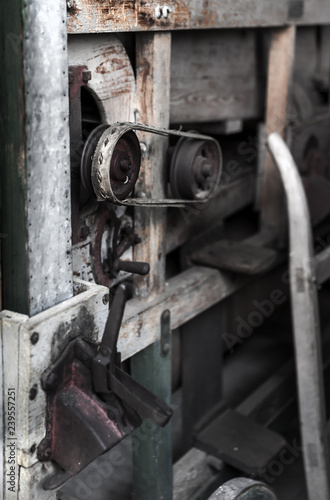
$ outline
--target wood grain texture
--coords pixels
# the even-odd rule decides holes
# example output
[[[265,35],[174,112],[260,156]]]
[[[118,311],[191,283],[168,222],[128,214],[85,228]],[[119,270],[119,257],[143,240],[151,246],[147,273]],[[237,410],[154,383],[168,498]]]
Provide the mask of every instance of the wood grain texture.
[[[136,121],[152,126],[168,128],[169,124],[170,74],[171,33],[148,33],[138,35],[136,48],[137,94],[137,102]],[[155,294],[163,288],[165,279],[165,238],[166,210],[162,208],[151,208],[143,207],[135,209],[135,230],[142,240],[141,244],[137,245],[134,250],[134,260],[148,262],[150,266],[150,272],[148,276],[142,277],[137,276],[135,280],[135,295],[145,298]],[[136,187],[137,194],[141,197],[161,198],[165,197],[164,191],[166,175],[166,155],[168,142],[167,138],[148,133],[139,133],[139,139],[145,146],[142,160],[141,171]]]
[[[279,132],[283,138],[284,137],[288,120],[288,111],[295,47],[295,37],[296,31],[295,27],[291,26],[280,30],[276,30],[272,33],[269,53],[268,68],[267,96],[266,99],[266,119],[265,132],[266,136],[275,131]],[[269,231],[279,239],[283,230],[284,217],[283,206],[284,201],[282,183],[279,174],[269,153],[265,151],[262,173],[260,197],[261,205],[261,222],[263,231]]]
[[[134,115],[136,93],[135,76],[130,60],[123,45],[115,35],[106,34],[108,35],[94,35],[73,37],[69,37],[68,44],[68,51],[69,65],[86,65],[91,73],[92,78],[88,83],[87,87],[95,97],[101,110],[103,120],[110,124],[119,121],[133,121]]]
[[[263,92],[258,86],[256,52],[256,32],[252,30],[243,31],[231,30],[220,31],[174,32],[172,36],[171,81],[171,98],[170,119],[171,123],[186,123],[218,121],[237,117],[244,119],[254,118],[261,115],[259,96]]]
[[[260,0],[207,0],[168,0],[161,2],[154,0],[147,2],[143,0],[106,0],[102,2],[95,2],[91,0],[75,0],[73,8],[68,10],[68,33],[108,32],[117,31],[153,31],[184,29],[195,29],[237,27],[278,26],[286,24],[288,13],[287,0],[280,0],[270,3]]]

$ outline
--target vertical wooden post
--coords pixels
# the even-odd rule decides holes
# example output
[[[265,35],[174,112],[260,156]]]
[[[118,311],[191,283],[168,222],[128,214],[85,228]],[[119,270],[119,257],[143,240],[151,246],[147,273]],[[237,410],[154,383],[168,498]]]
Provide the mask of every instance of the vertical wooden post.
[[[289,92],[291,83],[294,58],[296,28],[293,26],[279,29],[272,31],[269,54],[266,105],[266,122],[265,127],[266,137],[272,132],[277,131],[284,138],[288,117]],[[268,151],[265,151],[262,175],[261,188],[261,231],[269,233],[277,243],[283,229],[284,217],[283,206],[284,200],[282,184],[278,172]]]
[[[170,77],[171,33],[144,33],[137,35],[137,102],[136,121],[150,125],[169,128]],[[139,500],[153,500],[157,498],[172,500],[172,461],[171,430],[168,426],[163,429],[155,429],[144,439],[139,441],[133,452],[134,476],[134,497]],[[135,248],[135,260],[150,262],[150,274],[146,277],[137,277],[135,281],[135,295],[147,300],[153,297],[165,287],[165,238],[166,210],[162,208],[138,208],[135,213],[135,230],[142,239],[142,243]],[[131,363],[133,376],[156,394],[169,402],[171,391],[171,359],[170,352],[163,358],[161,354],[160,343],[157,339],[155,343],[133,357]],[[143,158],[142,171],[137,188],[140,196],[163,198],[166,175],[166,158],[167,142],[166,138],[150,134],[141,134],[140,139],[143,146]],[[161,336],[161,318],[159,318],[159,331],[156,336]]]

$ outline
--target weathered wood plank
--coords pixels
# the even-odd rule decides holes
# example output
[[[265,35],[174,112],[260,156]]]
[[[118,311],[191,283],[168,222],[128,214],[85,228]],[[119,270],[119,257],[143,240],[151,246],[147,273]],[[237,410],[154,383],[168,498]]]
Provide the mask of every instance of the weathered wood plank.
[[[328,0],[306,0],[303,2],[303,12],[301,17],[296,20],[297,24],[305,25],[310,24],[329,24],[330,20],[330,4]]]
[[[68,33],[108,32],[119,31],[153,31],[184,29],[195,29],[235,27],[280,26],[286,23],[288,16],[288,9],[287,0],[280,0],[270,3],[263,0],[213,0],[192,0],[188,3],[183,0],[168,0],[163,3],[153,0],[146,2],[141,0],[133,1],[129,0],[94,2],[90,0],[76,0],[72,9],[68,9]]]
[[[170,72],[171,35],[167,33],[154,34],[148,33],[138,35],[136,48],[137,58],[136,64],[137,70],[137,102],[136,121],[157,127],[169,128]],[[144,207],[135,209],[135,230],[143,242],[134,248],[134,260],[148,262],[150,266],[150,272],[148,276],[135,278],[136,288],[135,292],[137,296],[146,297],[154,294],[163,289],[165,278],[165,218],[166,210],[162,208],[149,208]],[[165,184],[165,162],[168,140],[167,138],[148,133],[140,133],[139,140],[145,145],[141,168],[142,172],[137,183],[136,190],[140,195],[155,198],[165,198],[164,188]]]
[[[68,51],[69,65],[86,65],[91,73],[91,79],[88,83],[87,87],[97,99],[103,116],[104,121],[110,124],[119,121],[134,121],[134,115],[136,94],[135,75],[129,58],[123,45],[115,35],[93,35],[68,38]]]
[[[261,115],[260,96],[263,90],[259,88],[257,74],[256,43],[256,32],[252,30],[243,31],[233,30],[223,30],[219,31],[175,32],[172,35],[171,81],[171,100],[170,119],[171,123],[187,123],[219,121],[238,117],[242,119],[256,118]]]
[[[279,133],[284,137],[287,124],[288,114],[289,94],[291,82],[294,58],[295,42],[295,35],[296,31],[295,27],[291,26],[280,30],[274,30],[271,37],[268,65],[268,75],[266,105],[266,114],[265,137],[276,130]],[[271,232],[278,239],[281,235],[284,221],[283,202],[284,204],[283,189],[280,177],[272,159],[268,151],[265,151],[261,183],[260,201],[262,230]]]

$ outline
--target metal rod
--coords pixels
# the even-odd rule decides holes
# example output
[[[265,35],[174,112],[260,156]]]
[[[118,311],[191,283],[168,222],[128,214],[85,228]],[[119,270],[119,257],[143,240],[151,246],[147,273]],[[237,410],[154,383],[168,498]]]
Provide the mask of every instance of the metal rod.
[[[133,499],[153,500],[157,499],[172,500],[172,439],[171,422],[163,428],[156,427],[151,421],[145,420],[142,425],[135,434],[136,439],[136,445],[133,450],[133,482],[134,486]],[[163,335],[166,340],[166,348],[164,352],[164,342],[160,339],[133,357],[131,367],[133,376],[148,389],[155,393],[158,397],[170,404],[171,394],[171,337],[168,333],[170,329],[170,314],[167,309],[161,316],[161,339]]]
[[[315,271],[315,261],[313,256],[310,219],[307,203],[302,183],[297,167],[287,146],[279,134],[275,132],[269,135],[267,142],[271,154],[279,170],[285,191],[289,218],[290,248],[290,281],[296,364],[301,431],[303,444],[303,456],[309,500],[324,500],[330,498],[328,451],[324,397],[324,384],[322,372],[322,362],[319,318],[317,304],[317,297]]]

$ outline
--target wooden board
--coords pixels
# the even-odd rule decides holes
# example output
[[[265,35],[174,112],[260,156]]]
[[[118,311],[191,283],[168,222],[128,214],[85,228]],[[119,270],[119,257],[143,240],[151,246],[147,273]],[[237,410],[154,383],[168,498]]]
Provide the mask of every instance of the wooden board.
[[[266,105],[266,116],[265,133],[266,137],[271,133],[276,131],[284,137],[288,122],[289,100],[289,95],[291,83],[294,58],[295,44],[295,35],[296,31],[295,27],[289,27],[282,29],[272,31],[268,63],[268,75]],[[271,232],[279,243],[284,227],[284,201],[282,183],[278,172],[268,151],[265,151],[262,172],[260,197],[261,207],[261,216],[262,230]]]
[[[154,34],[150,33],[144,34],[140,33],[137,38],[137,55],[136,59],[137,77],[137,100],[136,121],[157,127],[168,128],[169,124],[170,76],[171,41],[171,35],[167,33]],[[158,292],[164,287],[165,275],[165,242],[166,210],[162,208],[152,208],[143,207],[135,209],[135,219],[134,223],[136,232],[143,241],[134,248],[134,260],[148,262],[150,266],[150,272],[148,276],[135,278],[135,295],[145,298]],[[144,144],[142,162],[142,169],[143,175],[140,175],[136,186],[136,192],[141,196],[162,199],[165,195],[164,190],[166,170],[165,162],[168,143],[168,138],[148,133],[139,133],[139,140]]]
[[[69,65],[86,65],[91,73],[92,78],[88,83],[87,87],[97,99],[101,112],[103,120],[110,124],[119,121],[134,121],[134,114],[136,93],[135,78],[134,72],[129,58],[123,45],[115,35],[96,35],[73,37],[69,37],[68,42],[68,53]]]
[[[288,10],[287,0],[280,0],[268,3],[263,0],[212,0],[192,0],[188,2],[184,0],[168,0],[164,2],[137,0],[106,0],[98,3],[91,0],[75,0],[73,8],[68,10],[68,33],[75,33],[129,31],[192,29],[235,27],[277,26],[285,24],[287,20]]]
[[[257,33],[253,30],[242,31],[232,30],[215,31],[175,32],[172,35],[171,79],[171,100],[170,117],[171,123],[184,123],[205,122],[224,120],[231,118],[249,119],[261,116],[261,101],[260,96],[263,92],[258,83],[256,51]]]

